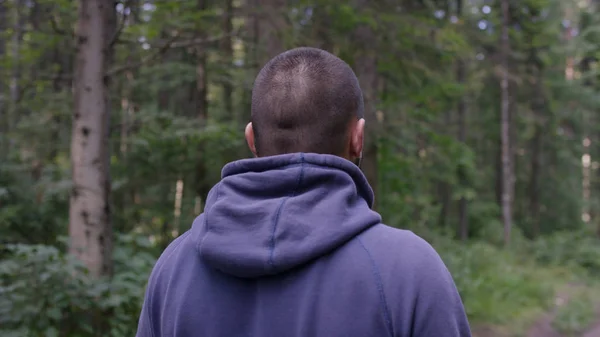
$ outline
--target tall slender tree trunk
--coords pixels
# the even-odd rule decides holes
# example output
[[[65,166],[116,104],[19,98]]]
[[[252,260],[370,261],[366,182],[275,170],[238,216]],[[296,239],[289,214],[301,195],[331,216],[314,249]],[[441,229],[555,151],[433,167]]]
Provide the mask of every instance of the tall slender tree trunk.
[[[224,0],[224,4],[223,29],[226,36],[221,42],[221,47],[223,58],[225,60],[226,72],[229,75],[233,64],[233,48],[232,44],[233,40],[231,35],[233,31],[233,27],[232,22],[234,13],[233,0]],[[233,92],[233,84],[231,76],[228,75],[223,83],[223,97],[225,108],[227,115],[233,117],[234,117],[232,96]]]
[[[509,76],[508,72],[510,49],[508,28],[509,26],[509,4],[508,0],[501,0],[502,19],[501,42],[501,62],[502,74],[500,86],[501,86],[501,131],[502,157],[502,216],[504,228],[504,241],[506,246],[510,244],[512,221],[512,201],[513,179],[510,134],[511,136],[510,115]]]
[[[9,130],[8,123],[6,89],[6,83],[4,82],[5,74],[0,69],[0,160],[4,159],[3,157],[8,155],[8,139],[6,135]],[[0,58],[4,57],[6,53],[6,41],[4,38],[4,34],[7,28],[7,8],[5,2],[0,2]]]
[[[355,30],[353,36],[357,49],[354,60],[354,66],[364,98],[366,129],[365,142],[363,152],[362,169],[376,196],[373,208],[376,208],[378,193],[378,149],[377,140],[380,128],[376,109],[378,81],[377,70],[377,61],[375,44],[376,38],[371,28],[365,25],[360,25]],[[356,2],[359,10],[367,6],[368,1],[361,0]]]
[[[135,105],[133,99],[133,89],[135,77],[136,75],[133,69],[125,71],[125,80],[122,84],[121,103],[120,143],[119,149],[122,157],[125,158],[127,156],[129,139],[135,115]],[[122,20],[125,20],[124,25],[128,27],[134,26],[137,22],[139,7],[139,0],[130,0],[128,4],[129,14]],[[133,52],[129,52],[126,59],[127,64],[129,65],[135,62]]]
[[[109,135],[110,103],[108,95],[109,81],[105,75],[112,58],[110,42],[114,34],[116,20],[115,5],[114,1],[98,0],[81,0],[79,4],[78,20],[76,29],[77,49],[74,84],[74,104],[71,147],[72,175],[73,183],[70,199],[69,224],[70,252],[82,261],[95,277],[110,276],[112,272],[111,254],[112,250],[112,233],[109,198],[110,192],[109,157]]]
[[[18,106],[20,98],[21,60],[21,45],[23,38],[24,15],[23,10],[23,0],[14,0],[14,11],[13,9],[14,21],[13,28],[11,57],[13,64],[10,85],[10,110],[8,118],[9,122],[8,125],[10,129],[14,128],[18,122],[19,117]]]
[[[444,179],[440,179],[438,183],[438,188],[439,198],[441,203],[441,207],[439,216],[438,223],[441,228],[446,228],[448,222],[449,216],[451,209],[451,200],[452,188],[451,184]],[[438,131],[447,135],[451,135],[453,131],[453,125],[452,110],[448,108],[444,114],[443,125],[442,124],[443,130]]]
[[[202,126],[206,126],[208,119],[207,84],[207,71],[206,66],[207,58],[205,46],[198,46],[196,50],[196,92],[195,96],[196,102],[196,116],[200,121]],[[210,187],[206,177],[208,171],[206,167],[206,147],[202,143],[198,149],[198,154],[196,163],[195,180],[195,186],[196,198],[200,200],[202,204],[205,204]],[[199,10],[203,11],[207,9],[207,0],[197,0],[197,6]],[[202,26],[198,28],[200,29],[199,36],[205,37]]]
[[[540,211],[539,184],[541,165],[542,143],[542,129],[541,125],[536,125],[533,139],[532,140],[532,150],[529,195],[530,202],[529,209],[530,207],[532,236],[535,238],[540,235],[540,221],[539,217]]]
[[[255,10],[259,10],[258,22],[258,42],[260,68],[272,58],[285,50],[286,45],[285,36],[288,27],[285,18],[286,0],[257,0],[258,6]]]
[[[197,47],[196,52],[197,57],[196,70],[196,116],[205,122],[208,116],[207,107],[207,84],[206,63],[207,59],[206,50],[206,46],[202,45]],[[199,10],[203,11],[207,9],[207,0],[197,0],[197,6]],[[203,37],[207,36],[200,30],[199,35]]]
[[[466,143],[467,131],[466,118],[467,110],[466,97],[469,93],[465,93],[460,99],[457,106],[458,128],[458,141],[462,143]],[[462,241],[466,241],[468,238],[469,229],[468,218],[468,201],[464,196],[459,199],[459,209],[458,236]],[[457,62],[457,81],[462,84],[466,83],[466,65],[464,59],[459,59]],[[465,172],[460,171],[459,174],[459,182],[464,189],[467,185]],[[459,16],[462,12],[462,1],[458,1],[458,6]]]
[[[247,68],[251,70],[251,75],[247,78],[253,78],[258,71],[259,66],[258,55],[258,17],[257,0],[247,0],[243,6],[244,18],[244,27],[243,31],[244,47],[244,63]],[[249,120],[251,108],[251,91],[252,83],[250,80],[244,83],[244,90],[242,94],[242,102],[240,112],[237,118],[241,125],[245,125]]]
[[[457,107],[458,129],[458,140],[462,143],[466,143],[467,131],[466,118],[467,110],[466,97],[469,93],[465,93],[460,99]],[[468,237],[469,228],[468,223],[468,203],[466,197],[462,197],[459,201],[459,216],[458,235],[461,240],[466,241]],[[467,69],[465,60],[461,58],[457,60],[457,81],[461,84],[466,84],[466,77]],[[457,0],[457,16],[461,18],[463,10],[463,0]],[[465,174],[465,172],[460,172],[459,176],[460,183],[463,188],[467,185]]]
[[[545,128],[545,124],[544,108],[546,103],[545,94],[543,88],[543,70],[540,64],[534,67],[535,72],[533,75],[535,79],[534,96],[531,103],[531,108],[533,112],[535,129],[533,138],[531,141],[531,164],[529,184],[529,208],[531,223],[531,233],[534,238],[540,235],[541,230],[540,225],[540,179],[542,169],[543,139],[543,131]]]
[[[316,47],[333,53],[334,43],[331,36],[331,32],[329,28],[328,28],[331,21],[331,17],[326,11],[325,4],[321,4],[320,6],[315,6],[313,9],[312,22],[312,41],[313,39]]]

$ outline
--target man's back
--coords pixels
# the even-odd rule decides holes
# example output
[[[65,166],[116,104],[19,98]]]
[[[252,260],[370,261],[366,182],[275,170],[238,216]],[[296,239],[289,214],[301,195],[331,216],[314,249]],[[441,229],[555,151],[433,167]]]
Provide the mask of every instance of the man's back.
[[[406,337],[471,336],[460,298],[448,272],[433,248],[414,234],[382,225],[380,216],[369,209],[373,199],[372,192],[360,170],[349,161],[330,155],[296,153],[234,162],[224,168],[222,181],[211,190],[204,214],[197,218],[191,229],[172,243],[160,258],[151,276],[137,336],[208,336],[212,337],[251,336],[317,337],[322,336],[400,336]]]

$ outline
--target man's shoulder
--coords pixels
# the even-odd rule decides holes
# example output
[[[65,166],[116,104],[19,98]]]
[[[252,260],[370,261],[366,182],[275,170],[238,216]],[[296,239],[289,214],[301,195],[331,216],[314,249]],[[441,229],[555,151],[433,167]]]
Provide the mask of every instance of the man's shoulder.
[[[414,278],[427,277],[428,274],[435,273],[448,273],[445,265],[436,251],[428,242],[410,230],[405,230],[391,227],[383,224],[379,224],[362,233],[357,238],[365,251],[369,254],[375,264],[381,271],[382,276],[387,275],[391,277],[396,274],[403,274],[408,272]]]
[[[186,231],[170,243],[164,250],[156,262],[151,274],[150,281],[152,283],[161,275],[169,271],[165,269],[176,267],[177,263],[174,262],[179,259],[182,254],[182,250],[186,248],[189,244],[189,240],[190,231]],[[187,253],[182,255],[188,255]]]
[[[437,254],[432,246],[425,240],[410,230],[399,229],[383,224],[378,224],[363,232],[358,238],[363,245],[369,250],[371,250],[375,253],[394,254],[428,256],[433,255],[437,256]]]

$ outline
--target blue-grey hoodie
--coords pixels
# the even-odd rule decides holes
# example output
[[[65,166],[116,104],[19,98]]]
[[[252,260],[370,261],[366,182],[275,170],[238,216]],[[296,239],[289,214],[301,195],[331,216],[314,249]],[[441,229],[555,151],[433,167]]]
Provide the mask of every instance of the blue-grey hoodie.
[[[150,277],[139,322],[138,337],[429,337],[469,337],[470,331],[462,303],[451,276],[439,256],[429,244],[409,231],[392,228],[382,224],[380,215],[371,210],[373,193],[360,169],[345,159],[329,155],[297,153],[277,156],[242,160],[227,164],[222,171],[222,180],[210,191],[204,212],[194,222],[192,228],[172,242],[157,261]]]

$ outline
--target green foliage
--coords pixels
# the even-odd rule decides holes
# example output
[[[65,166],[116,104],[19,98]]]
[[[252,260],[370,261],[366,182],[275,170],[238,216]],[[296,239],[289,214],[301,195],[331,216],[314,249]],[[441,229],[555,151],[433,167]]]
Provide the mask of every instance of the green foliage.
[[[553,322],[553,326],[566,337],[573,337],[580,336],[594,321],[596,317],[595,304],[592,297],[585,291],[578,291],[576,295],[569,300],[565,305],[559,307],[555,318]]]
[[[532,251],[534,256],[540,263],[553,266],[569,266],[573,267],[580,272],[584,273],[594,278],[600,277],[600,249],[598,249],[600,242],[597,238],[591,235],[586,231],[574,231],[568,232],[556,233],[550,236],[541,238],[535,241]]]
[[[120,236],[114,256],[115,274],[111,280],[99,280],[89,277],[84,267],[54,246],[14,244],[7,244],[0,246],[3,257],[0,261],[0,335],[5,336],[96,336],[99,328],[107,333],[102,335],[117,337],[134,336],[144,293],[144,285],[155,260],[154,255],[149,253],[149,243],[145,239],[129,236]],[[99,322],[91,319],[95,312],[105,316]]]
[[[507,323],[516,321],[533,312],[542,310],[548,307],[558,280],[553,276],[552,271],[538,266],[532,261],[521,257],[514,252],[504,250],[482,242],[477,242],[464,245],[459,245],[447,239],[439,238],[433,241],[434,246],[439,252],[452,274],[465,305],[470,321],[475,324],[479,322],[498,323]]]

